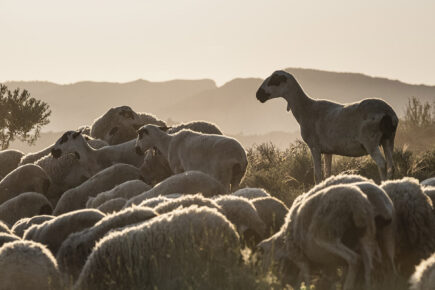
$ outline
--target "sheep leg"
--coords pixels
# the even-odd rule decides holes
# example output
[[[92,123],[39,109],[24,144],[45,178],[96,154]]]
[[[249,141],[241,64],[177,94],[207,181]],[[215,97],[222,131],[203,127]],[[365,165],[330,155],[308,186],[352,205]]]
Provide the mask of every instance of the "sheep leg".
[[[346,262],[348,266],[344,284],[342,290],[349,290],[354,289],[354,284],[357,273],[359,257],[358,254],[349,249],[338,240],[334,242],[326,241],[316,238],[314,241],[319,247],[341,258]]]
[[[372,259],[374,250],[373,247],[374,246],[372,242],[370,237],[366,235],[360,239],[361,253],[363,263],[364,271],[365,289],[369,289],[371,284],[371,274],[373,267],[373,263]]]
[[[375,162],[377,165],[380,176],[381,181],[385,180],[386,161],[385,160],[380,150],[379,146],[376,146],[376,147],[370,150],[371,149],[367,148],[366,149],[369,153],[371,157]]]
[[[314,147],[310,147],[310,150],[312,155],[314,166],[315,183],[317,184],[321,182],[323,178],[322,175],[321,153],[320,150]]]
[[[381,144],[383,149],[386,160],[387,168],[387,178],[390,179],[393,177],[394,169],[393,153],[394,151],[394,139],[384,139]]]
[[[331,176],[332,159],[332,154],[324,154],[325,166],[325,177],[327,177]]]

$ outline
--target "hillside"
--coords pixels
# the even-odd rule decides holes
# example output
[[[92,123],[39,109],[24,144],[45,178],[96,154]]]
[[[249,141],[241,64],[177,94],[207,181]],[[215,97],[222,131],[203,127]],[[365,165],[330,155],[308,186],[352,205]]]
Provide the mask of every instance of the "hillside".
[[[261,104],[255,99],[255,93],[262,81],[258,78],[241,79],[237,78],[219,87],[211,80],[178,80],[163,82],[152,82],[139,80],[127,83],[81,82],[65,85],[61,85],[45,82],[10,82],[6,84],[12,88],[17,86],[29,89],[32,95],[49,103],[53,112],[50,124],[43,129],[47,131],[59,131],[76,128],[81,125],[90,123],[110,107],[125,104],[138,111],[150,112],[165,120],[169,118],[181,121],[203,119],[215,122],[228,134],[244,134],[248,135],[263,134],[274,131],[293,132],[299,129],[298,125],[292,115],[286,111],[285,101],[280,99]],[[403,115],[405,106],[409,97],[416,96],[425,101],[435,101],[435,86],[417,85],[407,84],[399,81],[353,73],[330,72],[310,69],[288,68],[287,71],[293,73],[308,94],[314,98],[322,98],[345,103],[353,102],[365,98],[381,98],[390,103],[399,115]]]

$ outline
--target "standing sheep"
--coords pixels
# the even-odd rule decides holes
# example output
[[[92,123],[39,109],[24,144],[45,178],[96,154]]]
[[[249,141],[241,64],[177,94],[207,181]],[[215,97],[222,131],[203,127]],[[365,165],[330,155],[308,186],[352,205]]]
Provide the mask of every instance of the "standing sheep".
[[[137,147],[143,151],[153,147],[160,151],[167,160],[173,173],[179,173],[190,170],[198,170],[208,174],[215,178],[223,184],[227,191],[234,190],[238,187],[245,173],[248,162],[245,151],[240,143],[236,140],[232,138],[218,135],[208,134],[203,134],[184,129],[174,134],[168,134],[158,127],[154,125],[147,125],[138,130]]]
[[[156,184],[160,182],[169,176],[174,175],[172,171],[167,160],[158,150],[150,149],[145,154],[144,158],[143,163],[140,168],[144,176],[145,180],[148,184]],[[168,134],[173,134],[178,132],[184,129],[189,129],[193,131],[206,134],[210,134],[223,135],[219,128],[215,124],[204,121],[191,121],[193,122],[183,123],[168,129]]]
[[[318,184],[322,179],[321,154],[325,155],[326,175],[329,176],[331,172],[332,154],[356,157],[363,156],[369,154],[376,163],[378,167],[381,180],[385,180],[386,176],[391,179],[393,171],[393,154],[395,134],[398,124],[398,117],[390,105],[379,99],[366,99],[360,102],[349,104],[340,104],[325,100],[315,100],[306,95],[294,76],[284,71],[276,71],[263,82],[256,94],[256,98],[263,103],[271,99],[282,97],[288,102],[287,111],[291,110],[300,126],[302,139],[307,143],[313,157],[314,165],[315,180]],[[379,146],[383,148],[386,159],[382,156]]]
[[[202,193],[206,197],[210,197],[214,195],[222,194],[226,192],[225,188],[215,179],[207,174],[200,171],[187,171],[182,173],[171,176],[158,184],[151,189],[132,198],[127,202],[126,207],[127,207],[133,204],[139,205],[144,200],[162,195],[166,195],[174,193],[191,194]]]
[[[25,231],[30,227],[35,224],[41,224],[46,221],[53,219],[55,217],[51,215],[38,215],[28,218],[23,218],[19,220],[15,223],[11,229],[12,232],[16,235],[20,237],[23,237]]]
[[[26,192],[8,200],[0,205],[0,220],[12,226],[16,222],[22,218],[31,217],[37,215],[48,214],[52,214],[52,207],[50,203],[47,198],[43,195],[39,193],[33,192]]]
[[[265,224],[258,214],[252,202],[245,198],[228,195],[226,196],[222,196],[214,200],[221,208],[221,212],[235,225],[240,236],[242,244],[252,248],[266,237],[266,226]]]
[[[433,206],[429,197],[423,191],[417,179],[411,178],[402,178],[404,179],[384,182],[381,186],[391,199],[394,205],[397,223],[395,239],[396,245],[396,264],[399,273],[408,279],[420,261],[429,257],[435,250],[435,219]]]
[[[37,224],[33,225],[26,230],[23,237],[26,240],[31,240],[46,245],[55,256],[62,243],[70,234],[81,231],[86,228],[93,226],[95,224],[105,216],[103,213],[95,209],[82,209],[84,210],[79,210],[62,215],[50,220],[46,221],[41,224]]]
[[[21,159],[24,155],[24,153],[18,150],[10,149],[6,150],[0,151],[0,180],[5,176],[18,167],[18,165]]]
[[[25,164],[27,165],[20,166],[11,172],[5,177],[0,181],[0,204],[22,193],[27,192],[36,192],[46,194],[51,182],[49,177],[45,171],[40,167],[36,165],[32,164]]]
[[[362,261],[365,284],[365,288],[369,289],[371,282],[372,259],[375,249],[375,230],[373,209],[367,198],[358,187],[351,185],[338,185],[326,188],[302,200],[302,202],[292,207],[281,230],[270,238],[260,243],[258,247],[262,250],[263,265],[267,266],[271,263],[270,259],[276,263],[281,264],[281,269],[287,269],[294,270],[284,276],[294,288],[298,289],[301,281],[297,276],[304,280],[307,288],[309,288],[311,271],[317,268],[325,274],[334,273],[338,266],[346,266],[342,290],[349,290],[354,289],[355,280],[358,272],[359,265]],[[296,266],[297,272],[291,264]]]
[[[143,192],[147,191],[152,188],[141,180],[130,180],[116,186],[109,190],[104,192],[99,193],[97,196],[89,198],[86,204],[86,208],[96,208],[108,201],[112,199],[119,198],[129,199]]]
[[[106,141],[111,145],[119,144],[134,139],[136,136],[136,130],[146,124],[155,124],[159,126],[165,126],[164,122],[149,114],[144,113],[138,114],[132,110],[130,106],[121,106],[119,107],[111,108],[104,114],[95,120],[91,127],[91,137],[98,138]]]
[[[266,226],[266,236],[270,236],[274,234],[279,231],[285,220],[285,216],[287,215],[289,209],[287,207],[283,202],[274,197],[259,197],[261,198],[256,198],[252,200],[252,202],[258,214],[265,224]]]
[[[195,206],[171,212],[152,219],[151,221],[107,235],[99,241],[87,261],[75,285],[75,289],[139,289],[145,287],[152,289],[225,289],[231,285],[231,268],[238,264],[241,258],[239,237],[233,225],[221,214],[214,210],[204,207],[199,208]]]
[[[57,215],[65,213],[69,211],[85,208],[88,198],[95,196],[99,193],[106,191],[126,181],[137,179],[142,179],[139,169],[133,166],[125,164],[116,164],[101,171],[79,186],[65,192],[61,197],[54,210],[53,214]]]
[[[435,254],[432,254],[430,257],[423,261],[416,267],[415,271],[410,280],[411,290],[426,290],[435,289]]]
[[[157,214],[151,209],[143,207],[132,207],[110,215],[108,215],[99,221],[93,226],[76,233],[71,234],[62,244],[56,256],[61,272],[67,274],[72,281],[76,280],[88,257],[91,253],[96,243],[110,231],[131,225],[137,224],[148,220],[157,216]]]
[[[132,165],[138,167],[143,163],[143,153],[137,151],[135,147],[135,140],[133,140],[123,143],[117,145],[107,146],[97,149],[93,149],[86,141],[83,135],[78,131],[67,131],[62,137],[57,140],[51,151],[52,156],[56,159],[71,153],[75,155],[83,168],[86,168],[89,174],[93,175],[106,168],[114,164],[119,163],[131,164]]]
[[[63,285],[56,261],[52,254],[41,244],[28,241],[15,241],[3,245],[0,249],[0,290],[7,290],[15,289],[26,290],[43,289],[52,290],[62,289]]]

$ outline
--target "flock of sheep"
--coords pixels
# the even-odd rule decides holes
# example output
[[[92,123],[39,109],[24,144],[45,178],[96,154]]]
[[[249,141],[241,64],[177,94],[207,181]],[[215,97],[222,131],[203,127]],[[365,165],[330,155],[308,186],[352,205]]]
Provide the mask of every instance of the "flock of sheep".
[[[344,290],[367,289],[435,289],[435,212],[432,199],[435,199],[435,178],[420,183],[415,179],[388,180],[378,185],[362,176],[352,175],[330,176],[297,198],[290,207],[260,188],[239,188],[248,164],[245,150],[237,140],[226,136],[213,124],[203,121],[190,122],[168,128],[164,122],[149,114],[137,113],[127,106],[111,109],[89,126],[66,132],[52,145],[39,152],[26,154],[12,149],[0,151],[0,289],[219,289],[260,287],[258,280],[253,279],[254,285],[241,285],[234,272],[250,263],[256,276],[272,272],[282,286],[288,284],[297,289],[315,284],[317,289],[333,289],[339,283]],[[266,80],[259,98],[265,102],[266,86],[277,88],[292,79],[279,71]],[[387,119],[377,118],[383,125],[378,141],[387,148],[394,138]],[[385,177],[384,168],[380,168],[381,177]]]

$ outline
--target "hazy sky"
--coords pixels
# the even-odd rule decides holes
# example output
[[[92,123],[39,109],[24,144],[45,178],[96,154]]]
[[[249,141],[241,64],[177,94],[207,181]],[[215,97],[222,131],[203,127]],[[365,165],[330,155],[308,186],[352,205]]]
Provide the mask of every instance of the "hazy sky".
[[[399,79],[405,82],[435,84],[435,0],[366,0],[362,1],[342,0],[327,1],[241,0],[126,0],[120,1],[104,0],[27,0],[0,0],[0,81],[11,80],[47,80],[64,83],[82,80],[129,81],[141,78],[151,80],[165,80],[179,78],[213,78],[220,84],[235,77],[265,77],[274,70],[287,67],[317,68],[326,70],[360,72],[372,75]]]

